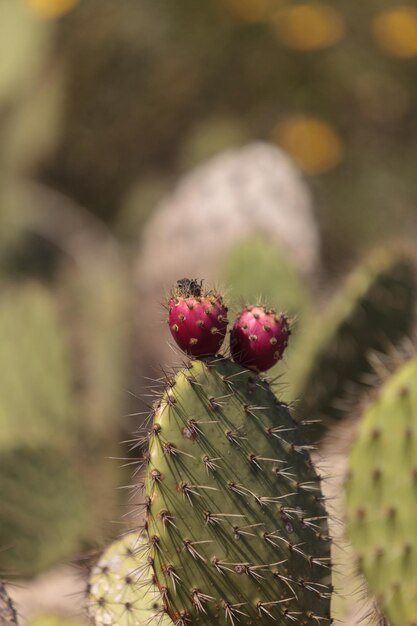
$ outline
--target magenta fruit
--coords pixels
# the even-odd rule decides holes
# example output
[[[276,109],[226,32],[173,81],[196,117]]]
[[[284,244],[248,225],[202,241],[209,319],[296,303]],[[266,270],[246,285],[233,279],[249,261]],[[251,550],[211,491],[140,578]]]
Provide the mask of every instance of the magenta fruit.
[[[275,311],[261,306],[247,307],[238,315],[231,332],[231,351],[234,361],[246,367],[260,372],[268,370],[281,359],[288,343],[288,339],[291,333],[288,318],[283,314],[277,315]]]
[[[169,326],[173,337],[180,348],[188,354],[196,357],[215,355],[219,350],[223,342],[227,329],[228,322],[227,315],[227,308],[223,303],[222,296],[213,290],[203,290],[202,283],[194,279],[183,279],[176,282],[178,283],[169,300]]]

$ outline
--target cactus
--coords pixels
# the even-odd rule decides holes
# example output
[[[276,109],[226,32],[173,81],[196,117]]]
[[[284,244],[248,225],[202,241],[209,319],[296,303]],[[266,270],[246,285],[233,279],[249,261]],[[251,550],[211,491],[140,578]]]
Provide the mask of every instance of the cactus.
[[[349,536],[357,555],[359,568],[365,576],[378,604],[393,626],[409,626],[415,623],[417,611],[416,562],[417,547],[416,522],[417,500],[416,438],[417,428],[417,356],[403,365],[384,385],[377,397],[364,412],[360,426],[358,437],[352,448],[349,461],[349,473],[346,487],[347,497],[347,524]]]
[[[87,592],[87,608],[89,617],[96,626],[142,626],[151,623],[151,617],[159,615],[162,605],[158,589],[154,586],[148,584],[148,576],[151,566],[141,553],[145,540],[143,535],[139,535],[135,532],[131,532],[111,544],[105,551],[92,571]],[[173,626],[167,615],[161,620],[154,620],[159,626]],[[142,584],[146,579],[146,586]]]
[[[4,363],[0,380],[0,489],[3,504],[0,508],[0,544],[9,548],[1,558],[7,568],[22,575],[31,576],[61,560],[69,558],[94,536],[94,541],[100,533],[103,518],[108,519],[110,509],[108,488],[115,483],[116,464],[104,459],[105,454],[97,436],[92,436],[93,429],[85,426],[81,417],[68,344],[64,335],[53,294],[39,283],[21,283],[18,288],[4,287],[0,304],[0,338]]]
[[[302,347],[292,360],[293,384],[295,388],[295,395],[300,396],[299,414],[311,416],[319,420],[305,432],[306,438],[314,440],[319,439],[331,425],[336,423],[346,415],[346,409],[341,400],[346,397],[349,385],[356,388],[350,399],[354,401],[360,392],[360,382],[364,375],[370,373],[372,368],[368,358],[370,350],[385,351],[410,333],[415,319],[416,291],[416,276],[414,260],[406,251],[395,249],[385,249],[376,251],[350,275],[345,286],[324,314],[316,316],[317,322],[311,333],[310,341],[306,336]]]
[[[309,314],[312,307],[311,298],[300,274],[283,249],[264,235],[257,235],[253,234],[234,245],[223,258],[220,274],[222,284],[227,286],[228,294],[231,301],[256,304],[262,299],[269,306],[285,312],[292,316],[296,316],[298,320],[304,321]],[[233,308],[232,304],[232,314],[238,314]]]
[[[76,410],[73,400],[71,371],[68,365],[68,348],[62,336],[53,296],[47,289],[36,283],[30,283],[14,288],[3,288],[0,303],[0,341],[2,348],[3,365],[0,380],[0,448],[20,442],[32,445],[49,441],[53,432],[57,442],[66,442],[73,432]],[[52,372],[54,384],[50,384]]]
[[[233,245],[250,236],[267,233],[271,242],[280,246],[283,253],[299,272],[313,281],[319,266],[319,236],[308,189],[297,171],[284,153],[268,144],[254,143],[237,150],[231,150],[213,158],[196,168],[180,182],[174,192],[157,206],[143,233],[142,246],[137,261],[136,279],[140,301],[141,314],[138,329],[144,355],[152,364],[164,362],[171,354],[164,341],[156,345],[152,339],[159,320],[155,294],[159,294],[178,278],[188,274],[191,266],[194,275],[203,277],[212,284],[221,278],[222,260]],[[171,254],[174,239],[176,243],[175,254]],[[276,306],[281,307],[288,304],[279,302]]]
[[[17,614],[13,602],[9,596],[6,589],[4,584],[0,579],[0,626],[8,626],[17,625]]]
[[[146,499],[148,540],[140,553],[151,558],[158,586],[163,597],[166,610],[177,626],[193,623],[227,625],[243,622],[273,624],[286,619],[303,623],[330,623],[330,542],[327,526],[327,517],[321,494],[320,480],[309,458],[310,446],[304,445],[287,407],[274,396],[267,383],[257,375],[223,357],[193,362],[177,374],[156,406],[147,454]]]
[[[85,498],[78,474],[73,468],[77,438],[76,416],[67,348],[60,332],[59,321],[51,293],[37,283],[21,284],[19,288],[4,288],[0,303],[0,339],[4,364],[0,381],[0,488],[2,503],[0,510],[0,544],[10,548],[2,554],[3,566],[22,575],[31,575],[62,558],[68,558],[74,549],[78,549],[87,527]]]
[[[75,450],[72,455],[67,451],[44,446],[33,448],[16,446],[12,449],[0,451],[0,491],[2,495],[2,502],[0,518],[0,544],[8,548],[1,554],[2,566],[11,571],[17,571],[20,576],[31,576],[62,560],[71,558],[92,534],[88,498],[82,476],[74,467]]]

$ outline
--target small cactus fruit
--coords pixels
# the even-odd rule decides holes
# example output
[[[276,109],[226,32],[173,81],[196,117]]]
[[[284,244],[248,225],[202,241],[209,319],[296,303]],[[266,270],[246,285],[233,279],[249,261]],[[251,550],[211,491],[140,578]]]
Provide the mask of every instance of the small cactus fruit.
[[[311,626],[330,624],[331,568],[327,517],[318,476],[309,457],[310,447],[304,445],[287,407],[276,398],[265,381],[257,375],[224,357],[196,360],[177,374],[155,408],[146,457],[148,464],[145,484],[148,544],[142,549],[151,561],[166,610],[176,626],[199,625],[234,626],[245,624],[269,626],[290,623]]]
[[[384,385],[377,398],[365,411],[361,421],[359,434],[350,454],[348,479],[346,486],[347,527],[349,537],[357,554],[359,567],[376,599],[378,605],[392,626],[411,626],[417,623],[417,453],[417,356],[403,365]]]
[[[277,315],[274,310],[260,306],[246,308],[238,315],[231,332],[230,346],[233,359],[238,363],[253,370],[261,372],[269,369],[281,359],[287,346],[289,337],[291,333],[287,317],[283,314]]]
[[[0,579],[0,626],[12,626],[17,625],[17,614],[12,601],[7,592],[7,591],[5,586]]]
[[[142,626],[153,623],[159,626],[172,626],[172,622],[164,612],[160,594],[153,582],[151,563],[143,553],[144,537],[133,532],[117,540],[108,547],[92,571],[87,592],[87,608],[89,616],[95,626]]]
[[[179,347],[188,354],[197,357],[215,355],[222,345],[228,325],[227,310],[220,295],[214,291],[204,291],[201,283],[195,279],[183,279],[176,282],[177,286],[169,300],[169,325],[171,333]]]

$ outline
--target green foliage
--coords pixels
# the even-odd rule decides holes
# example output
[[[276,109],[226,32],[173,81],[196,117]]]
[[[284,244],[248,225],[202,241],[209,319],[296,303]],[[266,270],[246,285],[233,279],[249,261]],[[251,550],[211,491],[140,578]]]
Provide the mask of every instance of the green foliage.
[[[274,624],[286,615],[315,619],[323,624],[330,622],[330,544],[327,527],[327,517],[321,498],[320,482],[287,407],[276,398],[261,378],[224,358],[196,361],[176,375],[157,407],[151,432],[146,487],[148,499],[147,526],[149,538],[148,550],[153,558],[159,588],[165,592],[169,615],[180,624],[186,624],[188,615],[193,622],[215,623],[220,626],[240,621],[243,615],[255,623]]]
[[[13,603],[9,596],[5,587],[0,579],[0,626],[8,626],[17,625],[17,614],[14,607]]]
[[[168,616],[160,617],[162,604],[158,590],[151,580],[151,566],[143,552],[146,541],[142,535],[132,532],[115,541],[107,548],[92,571],[88,587],[88,615],[96,626],[146,626],[155,615],[155,622],[162,626],[168,626],[172,623]]]
[[[346,410],[341,401],[346,398],[347,392],[352,392],[349,400],[353,401],[361,390],[361,378],[372,369],[368,358],[371,350],[384,352],[410,333],[415,319],[416,289],[415,262],[405,251],[386,249],[373,252],[348,278],[345,285],[323,314],[317,314],[310,336],[305,336],[302,347],[291,364],[296,395],[300,397],[299,414],[311,416],[322,421],[306,431],[308,438],[319,439],[333,423],[334,424],[346,416]]]
[[[349,536],[357,555],[360,570],[365,576],[371,590],[376,596],[377,602],[393,626],[408,626],[414,623],[417,612],[416,580],[417,576],[417,537],[416,533],[417,485],[416,455],[417,450],[417,358],[414,357],[400,368],[385,384],[375,400],[365,411],[361,422],[358,436],[350,454],[347,487],[347,522]]]

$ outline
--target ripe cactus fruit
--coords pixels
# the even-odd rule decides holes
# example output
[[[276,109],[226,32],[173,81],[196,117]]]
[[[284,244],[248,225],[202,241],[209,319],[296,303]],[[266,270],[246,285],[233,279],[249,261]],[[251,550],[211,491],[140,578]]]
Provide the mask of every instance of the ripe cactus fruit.
[[[157,588],[152,584],[151,571],[151,565],[142,553],[143,545],[146,540],[135,532],[131,532],[111,544],[105,551],[92,571],[87,592],[87,606],[88,614],[95,626],[140,626],[150,624],[154,615],[157,626],[172,626],[172,622],[163,612],[162,602]]]
[[[17,614],[12,601],[7,592],[7,591],[5,586],[0,579],[0,626],[8,626],[17,625]]]
[[[177,282],[177,286],[169,300],[169,316],[168,323],[173,337],[180,348],[189,355],[198,356],[207,356],[216,354],[222,345],[227,329],[227,310],[220,295],[214,291],[203,290],[202,283],[194,279],[182,279]]]
[[[261,623],[266,626],[288,621],[312,626],[330,624],[330,541],[320,483],[309,456],[310,447],[304,445],[287,407],[276,398],[265,381],[257,375],[223,357],[195,361],[176,375],[156,406],[146,456],[148,463],[145,485],[148,541],[142,552],[150,558],[166,610],[176,626],[195,624],[226,626]]]
[[[230,346],[233,359],[238,363],[253,370],[261,372],[269,369],[281,359],[287,346],[289,337],[291,333],[287,316],[283,314],[277,315],[275,311],[261,306],[248,306],[238,315],[231,332]]]
[[[376,400],[365,411],[360,426],[359,434],[350,454],[349,471],[346,487],[347,499],[347,523],[349,537],[357,554],[359,567],[376,597],[377,603],[393,626],[408,626],[416,624],[417,608],[417,556],[417,472],[416,461],[417,439],[417,356],[403,365],[384,385]]]

